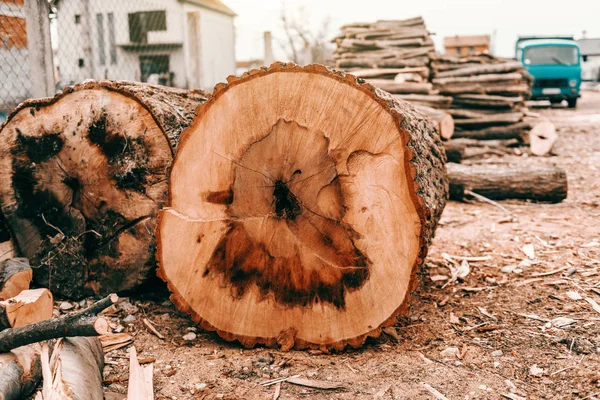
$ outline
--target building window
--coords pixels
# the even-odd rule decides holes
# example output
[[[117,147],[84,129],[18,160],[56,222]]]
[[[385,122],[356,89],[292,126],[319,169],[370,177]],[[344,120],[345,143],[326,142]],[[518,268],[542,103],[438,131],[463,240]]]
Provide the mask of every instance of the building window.
[[[97,26],[97,40],[98,46],[98,60],[100,65],[105,65],[106,63],[105,44],[104,33],[103,14],[98,13],[100,14],[96,14]]]
[[[128,14],[129,30],[130,41],[133,43],[147,43],[147,33],[153,31],[164,31],[167,29],[166,24],[166,11],[147,11],[145,12],[139,12]]]
[[[469,49],[469,54],[474,54],[475,52],[475,48],[474,46],[470,46]]]
[[[81,68],[85,66],[84,59],[80,58],[79,60],[78,58],[78,66]]]
[[[458,46],[456,48],[456,54],[460,55],[461,53],[461,48],[462,47]]]
[[[171,75],[169,71],[170,67],[170,60],[169,55],[148,55],[139,57],[140,63],[141,81],[150,83],[171,86],[172,82]]]
[[[110,62],[112,65],[117,64],[117,52],[115,40],[114,13],[107,13],[108,23],[108,36],[109,44]]]
[[[75,17],[75,24],[79,24],[81,21],[81,16],[78,14],[76,14]]]

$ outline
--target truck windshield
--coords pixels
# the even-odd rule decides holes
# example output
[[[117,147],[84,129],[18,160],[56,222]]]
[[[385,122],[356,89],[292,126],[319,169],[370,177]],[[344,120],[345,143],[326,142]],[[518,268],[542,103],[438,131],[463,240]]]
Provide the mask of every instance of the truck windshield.
[[[524,51],[524,56],[523,61],[525,65],[575,65],[579,64],[577,48],[572,46],[536,46],[527,48]]]

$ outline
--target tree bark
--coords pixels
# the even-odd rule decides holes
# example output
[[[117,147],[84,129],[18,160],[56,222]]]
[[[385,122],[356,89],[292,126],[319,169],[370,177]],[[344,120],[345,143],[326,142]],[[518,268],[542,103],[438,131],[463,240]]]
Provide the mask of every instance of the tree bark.
[[[393,79],[399,74],[415,73],[421,75],[424,79],[428,79],[429,71],[428,67],[416,67],[412,68],[382,68],[366,69],[354,71],[350,72],[355,76],[360,78],[369,79]]]
[[[435,75],[436,78],[442,78],[488,74],[505,73],[523,70],[523,65],[518,60],[513,62],[508,62],[497,64],[490,64],[476,65],[454,69],[449,71],[437,72]]]
[[[519,73],[504,73],[502,74],[489,74],[466,76],[454,76],[443,78],[437,77],[431,80],[433,84],[438,86],[466,84],[486,83],[505,82],[520,82],[523,76]]]
[[[32,271],[30,267],[28,259],[24,258],[12,258],[0,262],[0,301],[16,296],[24,290],[28,290],[32,277]]]
[[[454,200],[462,200],[466,197],[464,191],[468,190],[484,196],[490,199],[500,200],[507,199],[525,199],[555,203],[560,202],[566,198],[568,189],[566,173],[562,168],[542,165],[529,166],[493,165],[488,164],[480,165],[447,164],[448,174],[450,182],[450,198]]]
[[[0,202],[18,252],[30,259],[36,284],[48,287],[58,296],[77,298],[91,294],[102,294],[130,289],[142,282],[154,265],[154,243],[153,234],[157,211],[166,202],[166,176],[182,131],[191,121],[196,109],[205,99],[201,94],[175,89],[128,82],[89,81],[64,90],[54,98],[25,101],[10,115],[0,133]]]
[[[358,83],[355,77],[314,64],[306,67],[277,63],[219,86],[189,128],[172,167],[169,187],[170,205],[161,211],[157,233],[159,274],[169,285],[172,301],[205,329],[214,331],[227,340],[238,340],[248,348],[260,343],[285,350],[308,347],[337,349],[361,345],[368,336],[379,336],[381,327],[394,323],[396,315],[407,311],[408,299],[444,205],[447,193],[442,143],[429,122],[408,103],[395,100],[393,96],[370,85]]]
[[[444,141],[444,148],[446,153],[447,161],[451,163],[460,163],[465,155],[465,151],[466,145],[456,140]]]
[[[456,138],[465,138],[483,140],[496,140],[517,139],[522,140],[523,136],[531,129],[532,125],[529,121],[526,121],[504,126],[494,126],[477,130],[456,130],[453,137]],[[455,122],[461,121],[458,118]]]
[[[455,125],[461,129],[474,129],[491,126],[513,125],[518,123],[524,118],[524,113],[520,112],[515,112],[511,113],[498,113],[481,116],[476,118],[456,119]]]
[[[42,376],[41,372],[40,353],[40,349],[39,345],[33,345],[15,349],[7,353],[0,354],[0,399],[5,400],[18,400],[28,398],[33,392],[40,381]]]
[[[525,95],[531,92],[530,91],[529,85],[521,83],[517,80],[508,80],[506,81],[502,81],[491,83],[456,84],[452,84],[436,87],[441,94],[449,95],[462,94],[490,94],[511,96],[520,95]]]
[[[433,108],[446,110],[450,108],[453,100],[452,97],[447,96],[433,95],[407,94],[400,94],[393,97],[418,105],[421,105]]]
[[[438,132],[443,139],[449,140],[453,136],[455,127],[455,123],[453,117],[448,113],[443,110],[438,110],[434,108],[419,105],[415,105],[416,109],[421,112],[429,118],[432,122],[436,128]]]
[[[47,320],[52,317],[53,309],[53,298],[51,292],[46,289],[36,289],[32,290],[26,290],[14,297],[0,302],[0,331],[9,328],[16,328],[37,322]]]
[[[467,94],[455,95],[452,104],[458,107],[473,108],[481,108],[510,109],[519,104],[523,104],[524,100],[522,96],[508,97],[505,96],[489,95]]]
[[[99,339],[94,337],[60,338],[55,345],[49,364],[46,354],[42,355],[42,363],[44,382],[42,392],[44,400],[52,400],[56,399],[67,400],[104,400],[102,385],[102,374],[104,366],[104,354]]]
[[[65,337],[88,336],[96,336],[108,333],[108,322],[103,318],[96,315],[118,301],[118,295],[112,294],[88,308],[80,312],[54,319],[39,322],[27,325],[17,328],[7,329],[0,332],[0,353],[6,352],[18,347],[47,340]]]
[[[432,89],[432,85],[429,83],[419,83],[405,82],[399,83],[392,80],[376,79],[368,79],[367,82],[381,89],[393,94],[428,94]]]

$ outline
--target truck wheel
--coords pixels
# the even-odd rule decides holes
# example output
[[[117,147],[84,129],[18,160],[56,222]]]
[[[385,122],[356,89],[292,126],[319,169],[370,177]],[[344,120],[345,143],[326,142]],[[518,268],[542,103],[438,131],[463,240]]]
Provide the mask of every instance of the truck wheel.
[[[569,108],[576,108],[577,102],[577,98],[569,98],[571,99],[567,99],[568,107]]]

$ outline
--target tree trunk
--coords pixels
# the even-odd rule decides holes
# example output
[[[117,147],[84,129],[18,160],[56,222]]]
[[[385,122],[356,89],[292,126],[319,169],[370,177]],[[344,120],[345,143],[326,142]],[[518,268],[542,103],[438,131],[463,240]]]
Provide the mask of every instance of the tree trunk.
[[[528,130],[533,126],[530,122],[526,121],[524,122],[519,122],[514,124],[502,126],[494,126],[477,130],[465,131],[467,130],[456,130],[453,137],[456,138],[465,138],[483,140],[494,140],[517,139],[522,140],[522,137],[527,134]],[[458,118],[455,122],[461,121]]]
[[[449,95],[462,94],[490,94],[504,96],[510,96],[530,94],[530,89],[528,85],[520,83],[515,80],[501,82],[487,83],[459,84],[450,84],[439,87],[436,87],[441,94]]]
[[[16,296],[24,290],[28,290],[32,279],[32,271],[30,267],[29,262],[26,258],[12,258],[0,262],[0,301]]]
[[[432,79],[432,83],[439,86],[450,85],[468,84],[485,83],[491,83],[508,81],[513,82],[520,82],[522,79],[522,75],[519,73],[505,73],[503,74],[490,74],[467,76],[455,76],[443,78],[436,78]]]
[[[525,100],[520,96],[511,97],[491,95],[467,94],[462,94],[454,96],[452,104],[457,107],[474,108],[481,108],[485,109],[489,108],[500,109],[511,109]]]
[[[6,353],[0,354],[0,399],[5,400],[18,400],[28,398],[33,392],[40,381],[42,376],[40,358],[40,345],[33,345],[18,348]]]
[[[465,150],[466,146],[465,144],[455,140],[452,140],[443,142],[446,155],[448,162],[456,163],[460,163],[465,155]]]
[[[491,74],[504,73],[522,70],[524,66],[518,61],[511,62],[507,62],[498,64],[485,64],[465,67],[463,68],[459,68],[448,71],[439,72],[435,74],[436,78],[443,78],[463,76],[468,76],[484,74]]]
[[[42,392],[44,400],[52,400],[56,399],[67,400],[104,400],[102,385],[102,373],[104,366],[104,354],[99,339],[92,337],[76,337],[57,340],[49,365],[47,361],[47,355],[42,355],[42,363],[44,382]]]
[[[525,114],[521,112],[515,112],[513,113],[498,113],[481,116],[476,118],[456,119],[455,125],[461,129],[475,129],[483,127],[494,126],[513,125],[521,121]]]
[[[347,345],[360,346],[368,336],[378,336],[381,327],[394,323],[396,315],[407,311],[409,295],[444,206],[447,192],[442,144],[429,123],[406,102],[398,102],[391,95],[369,85],[358,84],[355,77],[317,65],[303,67],[277,63],[265,70],[255,71],[215,88],[215,93],[190,126],[173,165],[169,185],[171,207],[161,210],[157,233],[159,274],[169,285],[172,301],[204,328],[249,347],[259,343],[284,349],[314,347],[341,349]]]
[[[180,132],[190,123],[196,108],[205,99],[200,94],[138,83],[101,81],[84,83],[65,90],[54,98],[28,101],[20,105],[9,117],[0,134],[0,203],[19,253],[29,258],[34,268],[34,278],[38,284],[49,287],[55,295],[77,298],[91,293],[100,294],[130,289],[142,282],[154,264],[154,244],[153,233],[157,211],[166,202],[166,175],[179,139]]]
[[[500,200],[505,199],[526,199],[556,203],[564,200],[567,196],[567,181],[566,172],[561,168],[553,166],[546,166],[540,165],[534,166],[486,165],[475,165],[447,164],[448,174],[450,182],[450,199],[461,200],[465,198],[464,190],[468,190],[492,199]]]
[[[449,109],[453,101],[452,97],[436,95],[405,94],[394,95],[395,98],[407,101],[416,105],[421,105],[438,109]]]
[[[442,138],[447,140],[453,137],[455,127],[455,123],[453,117],[448,113],[443,110],[439,110],[429,107],[419,105],[415,105],[416,109],[421,112],[425,115],[432,121],[438,132]]]
[[[0,301],[0,331],[9,328],[16,328],[37,322],[52,319],[53,309],[53,298],[51,292],[46,289],[35,289],[33,290],[25,290],[18,295],[10,299],[4,301]]]

